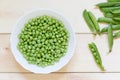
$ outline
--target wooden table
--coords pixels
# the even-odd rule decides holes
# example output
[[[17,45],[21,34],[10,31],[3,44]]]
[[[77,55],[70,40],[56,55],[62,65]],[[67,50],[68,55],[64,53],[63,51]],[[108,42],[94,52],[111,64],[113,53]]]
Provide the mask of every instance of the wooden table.
[[[102,14],[94,5],[97,3],[102,2],[107,0],[104,0],[56,0],[0,0],[0,80],[48,80],[105,80],[116,80],[120,79],[120,53],[120,43],[119,45],[120,40],[119,39],[115,40],[113,50],[111,54],[107,55],[108,50],[108,46],[107,35],[105,34],[94,38],[82,17],[82,12],[84,9],[88,9],[94,13],[96,17],[102,16]],[[75,50],[74,55],[68,64],[60,70],[56,72],[50,74],[44,75],[38,74],[34,74],[22,68],[15,60],[10,49],[10,37],[12,29],[19,17],[23,15],[26,12],[30,10],[36,9],[37,8],[48,8],[53,9],[60,12],[66,16],[69,20],[71,23],[76,35],[77,44]],[[104,67],[105,65],[106,72],[102,73],[96,65],[92,56],[89,50],[88,49],[88,43],[91,42],[95,42],[97,45],[101,54],[101,55],[103,62]]]

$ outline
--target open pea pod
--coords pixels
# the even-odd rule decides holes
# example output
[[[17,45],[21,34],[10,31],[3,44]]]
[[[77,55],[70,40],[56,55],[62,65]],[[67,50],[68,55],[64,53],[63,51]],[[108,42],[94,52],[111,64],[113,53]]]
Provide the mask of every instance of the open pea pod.
[[[96,45],[94,44],[96,43],[91,42],[93,43],[89,43],[88,45],[89,49],[91,52],[93,56],[95,61],[99,68],[103,71],[105,71],[104,67],[103,66],[101,57]]]

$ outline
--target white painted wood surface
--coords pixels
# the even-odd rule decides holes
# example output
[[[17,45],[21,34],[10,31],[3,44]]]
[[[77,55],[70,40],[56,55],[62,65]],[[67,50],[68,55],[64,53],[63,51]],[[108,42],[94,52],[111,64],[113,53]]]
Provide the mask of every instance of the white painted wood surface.
[[[101,16],[102,16],[102,13],[98,10],[100,9],[96,9],[95,4],[99,3],[100,2],[107,1],[105,0],[81,0],[83,1],[79,0],[0,0],[0,26],[1,30],[0,28],[0,33],[11,33],[11,31],[16,22],[20,16],[21,16],[26,12],[34,9],[41,8],[48,8],[53,9],[61,13],[67,17],[73,26],[73,30],[74,28],[75,32],[80,33],[90,33],[90,32],[86,24],[83,19],[82,13],[84,9],[87,9],[92,11],[96,16],[96,17]]]
[[[82,11],[85,9],[91,10],[95,15],[97,17],[102,16],[102,13],[97,9],[96,9],[94,5],[97,3],[107,1],[105,0],[57,0],[0,0],[0,80],[48,80],[119,80],[120,78],[120,68],[120,62],[119,64],[120,58],[120,41],[119,39],[115,40],[113,50],[111,54],[107,55],[108,50],[108,46],[107,35],[98,36],[95,38],[94,38],[86,24],[82,16]],[[30,10],[36,9],[37,8],[49,8],[58,11],[67,17],[73,26],[73,28],[76,33],[77,44],[76,49],[74,53],[74,55],[71,60],[67,65],[57,72],[55,73],[44,75],[30,73],[30,72],[22,68],[15,60],[11,52],[10,47],[10,34],[12,30],[12,29],[19,17],[23,15],[26,12]],[[95,42],[98,47],[99,50],[103,61],[103,64],[105,68],[107,73],[98,73],[101,72],[97,66],[96,65],[90,52],[88,48],[88,43],[90,43],[91,42]],[[90,72],[94,72],[95,73],[90,73]],[[113,72],[114,73],[109,73],[109,72]]]

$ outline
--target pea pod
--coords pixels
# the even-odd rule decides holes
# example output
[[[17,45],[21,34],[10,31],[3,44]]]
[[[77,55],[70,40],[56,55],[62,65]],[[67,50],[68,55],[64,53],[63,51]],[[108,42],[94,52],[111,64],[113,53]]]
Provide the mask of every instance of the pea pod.
[[[96,45],[94,44],[96,43],[91,42],[93,43],[89,43],[88,45],[89,49],[91,52],[93,56],[95,61],[99,68],[103,71],[105,71],[105,70],[102,63],[101,57]]]
[[[113,51],[112,50],[113,44],[113,36],[112,25],[110,24],[108,28],[108,38],[109,48],[109,52]]]
[[[89,11],[88,14],[94,25],[95,29],[97,33],[100,33],[100,28],[96,18],[95,17],[92,12]]]
[[[119,21],[120,23],[120,18],[118,17],[113,18],[114,21]]]
[[[100,17],[99,19],[98,17],[98,22],[109,23],[116,24],[120,24],[120,22],[117,22],[112,19],[112,18]]]
[[[94,25],[91,20],[88,14],[87,10],[84,10],[83,12],[83,16],[90,30],[93,32],[95,31]]]
[[[120,31],[119,31],[112,36],[115,38],[119,38],[120,36]]]
[[[120,2],[120,0],[108,0],[108,2]]]
[[[119,13],[117,14],[112,13],[112,11],[110,12],[106,12],[105,11],[104,16],[108,18],[120,17],[120,14]]]
[[[112,25],[112,29],[113,31],[116,30],[120,30],[120,25]],[[108,27],[104,27],[101,31],[101,33],[106,32],[108,31]]]
[[[111,11],[113,14],[120,14],[120,9],[115,10]]]
[[[120,5],[120,2],[103,2],[96,5],[97,6],[101,8],[102,7],[112,7]]]
[[[111,18],[115,16],[110,12],[106,12],[105,14],[104,12],[104,16],[108,18]]]
[[[111,12],[111,11],[120,9],[120,6],[116,7],[109,7],[101,8],[99,9],[103,12]]]

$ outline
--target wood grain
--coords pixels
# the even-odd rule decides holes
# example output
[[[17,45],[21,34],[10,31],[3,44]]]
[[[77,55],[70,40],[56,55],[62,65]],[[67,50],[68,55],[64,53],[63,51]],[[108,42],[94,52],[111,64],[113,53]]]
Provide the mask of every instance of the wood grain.
[[[111,54],[107,55],[108,50],[107,35],[96,36],[98,37],[94,38],[92,34],[76,34],[77,43],[76,48],[74,54],[74,55],[70,61],[65,67],[58,71],[59,72],[100,72],[99,68],[96,65],[90,52],[88,48],[88,43],[92,42],[93,40],[97,45],[99,50],[103,61],[103,65],[104,65],[108,73],[109,72],[120,72],[120,64],[118,64],[119,59],[120,60],[119,56],[120,56],[119,52],[120,54],[120,45],[116,43],[119,43],[119,40],[115,40],[115,41],[114,45],[115,44],[113,48],[113,52]],[[1,48],[0,61],[3,61],[0,64],[1,65],[0,68],[0,72],[28,72],[25,70],[16,62],[10,49],[10,34],[1,34],[0,37],[0,45],[1,43],[0,48]]]
[[[0,0],[0,33],[11,33],[11,32],[13,28],[20,16],[21,16],[25,13],[31,10],[41,8],[47,8],[52,9],[61,13],[65,16],[67,17],[70,22],[75,32],[80,33],[90,33],[90,31],[85,22],[82,16],[82,13],[84,9],[86,9],[90,10],[94,13],[96,17],[102,16],[102,13],[98,10],[100,9],[95,9],[95,4],[97,4],[97,3],[105,1],[106,0],[99,0],[101,1],[95,0],[82,0],[84,1],[76,0],[77,1],[71,0],[11,0],[13,1],[9,0]],[[66,6],[67,4],[67,8]]]
[[[119,77],[120,73],[114,73],[100,74],[96,73],[90,74],[92,73],[84,73],[86,74],[82,73],[71,73],[73,74],[69,73],[61,73],[63,74],[59,73],[55,73],[44,75],[36,74],[22,73],[4,73],[0,74],[0,79],[3,80],[17,80],[15,79],[20,80],[119,80],[120,76]]]
[[[120,63],[119,65],[120,57],[119,59],[120,53],[120,44],[119,46],[120,41],[119,39],[115,40],[113,50],[111,54],[107,55],[108,50],[108,46],[107,35],[98,36],[95,38],[93,37],[82,16],[83,9],[87,9],[93,12],[97,18],[103,14],[94,6],[97,3],[101,2],[105,2],[106,0],[80,0],[0,0],[0,80],[48,80],[119,80],[120,78]],[[49,74],[45,75],[38,74],[34,74],[22,68],[16,61],[11,51],[10,46],[10,36],[13,28],[17,21],[20,17],[21,16],[28,11],[38,8],[49,8],[57,11],[61,13],[68,18],[76,34],[77,43],[76,48],[74,55],[68,64],[60,70],[54,73]],[[88,43],[92,42],[93,40],[97,45],[99,50],[106,70],[107,70],[106,73],[99,73],[101,72],[99,69],[96,65],[90,52],[88,49]],[[104,24],[100,26],[102,27],[101,28],[105,26]]]

